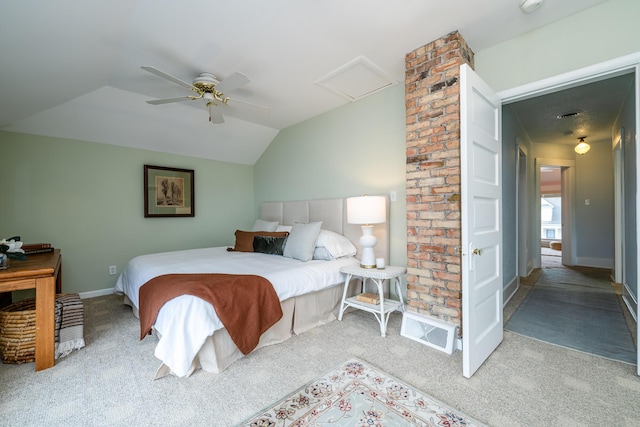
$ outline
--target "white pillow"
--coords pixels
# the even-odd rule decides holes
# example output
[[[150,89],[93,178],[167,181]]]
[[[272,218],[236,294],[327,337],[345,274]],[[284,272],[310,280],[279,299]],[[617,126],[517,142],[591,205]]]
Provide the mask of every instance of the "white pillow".
[[[296,223],[293,225],[286,242],[283,252],[283,256],[285,257],[297,259],[305,262],[311,260],[312,258],[318,237],[321,228],[322,222],[307,223],[309,224],[300,223]]]
[[[332,231],[322,229],[320,232],[316,244],[317,247],[324,247],[329,254],[334,258],[338,258],[350,256],[355,256],[357,252],[357,249],[349,239],[344,236]],[[316,258],[320,260],[325,258]]]
[[[316,246],[314,250],[314,251],[312,259],[315,260],[325,260],[330,261],[335,259],[327,250],[325,247],[321,246]]]
[[[280,225],[278,225],[275,231],[280,232],[287,231],[285,232],[290,232],[292,228],[292,226]]]
[[[266,221],[259,219],[257,219],[254,224],[251,231],[261,231],[272,232],[276,231],[277,225],[278,227],[278,221]]]

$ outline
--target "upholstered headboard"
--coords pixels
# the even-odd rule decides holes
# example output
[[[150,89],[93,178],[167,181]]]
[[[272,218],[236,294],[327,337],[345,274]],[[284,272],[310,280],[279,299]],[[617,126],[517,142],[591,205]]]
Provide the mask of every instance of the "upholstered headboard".
[[[277,221],[283,225],[293,225],[294,221],[304,223],[322,221],[322,229],[333,231],[346,236],[358,249],[358,257],[360,257],[361,248],[358,241],[362,234],[360,225],[347,223],[346,198],[316,200],[276,202],[265,202],[261,204],[260,213],[260,219],[268,221]],[[389,200],[385,195],[387,215],[387,221],[382,224],[375,224],[373,233],[377,239],[377,243],[374,249],[377,257],[384,257],[389,263]]]

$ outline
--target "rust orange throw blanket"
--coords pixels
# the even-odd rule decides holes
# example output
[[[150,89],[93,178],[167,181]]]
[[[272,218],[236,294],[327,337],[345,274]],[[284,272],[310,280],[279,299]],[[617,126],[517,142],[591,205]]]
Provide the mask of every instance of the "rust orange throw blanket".
[[[263,277],[254,275],[209,274],[169,274],[155,277],[144,284],[139,291],[139,312],[141,332],[140,339],[150,334],[160,309],[166,302],[176,297],[186,294],[201,298],[213,305],[215,311],[239,350],[246,355],[255,348],[262,334],[279,320],[283,315],[279,299],[271,283]]]

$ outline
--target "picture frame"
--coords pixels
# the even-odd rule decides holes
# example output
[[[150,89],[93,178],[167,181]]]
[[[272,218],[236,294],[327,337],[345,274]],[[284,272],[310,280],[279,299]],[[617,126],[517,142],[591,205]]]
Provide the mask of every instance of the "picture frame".
[[[195,217],[194,170],[150,165],[144,165],[144,217]]]

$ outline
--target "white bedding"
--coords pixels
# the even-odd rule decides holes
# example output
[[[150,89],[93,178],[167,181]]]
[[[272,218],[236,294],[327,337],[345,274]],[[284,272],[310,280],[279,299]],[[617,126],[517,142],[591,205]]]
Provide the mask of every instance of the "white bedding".
[[[115,291],[126,295],[134,306],[138,310],[138,291],[141,286],[154,277],[165,274],[199,273],[253,274],[265,277],[273,284],[280,301],[313,292],[343,282],[346,278],[339,270],[344,266],[358,263],[357,259],[352,257],[329,261],[313,261],[303,262],[282,256],[243,252],[228,252],[225,247],[216,247],[154,254],[139,256],[131,260],[124,269],[116,282]],[[154,328],[159,334],[160,339],[154,354],[178,376],[185,376],[190,374],[192,363],[207,337],[223,327],[211,304],[197,297],[185,295],[167,302],[159,312]]]

